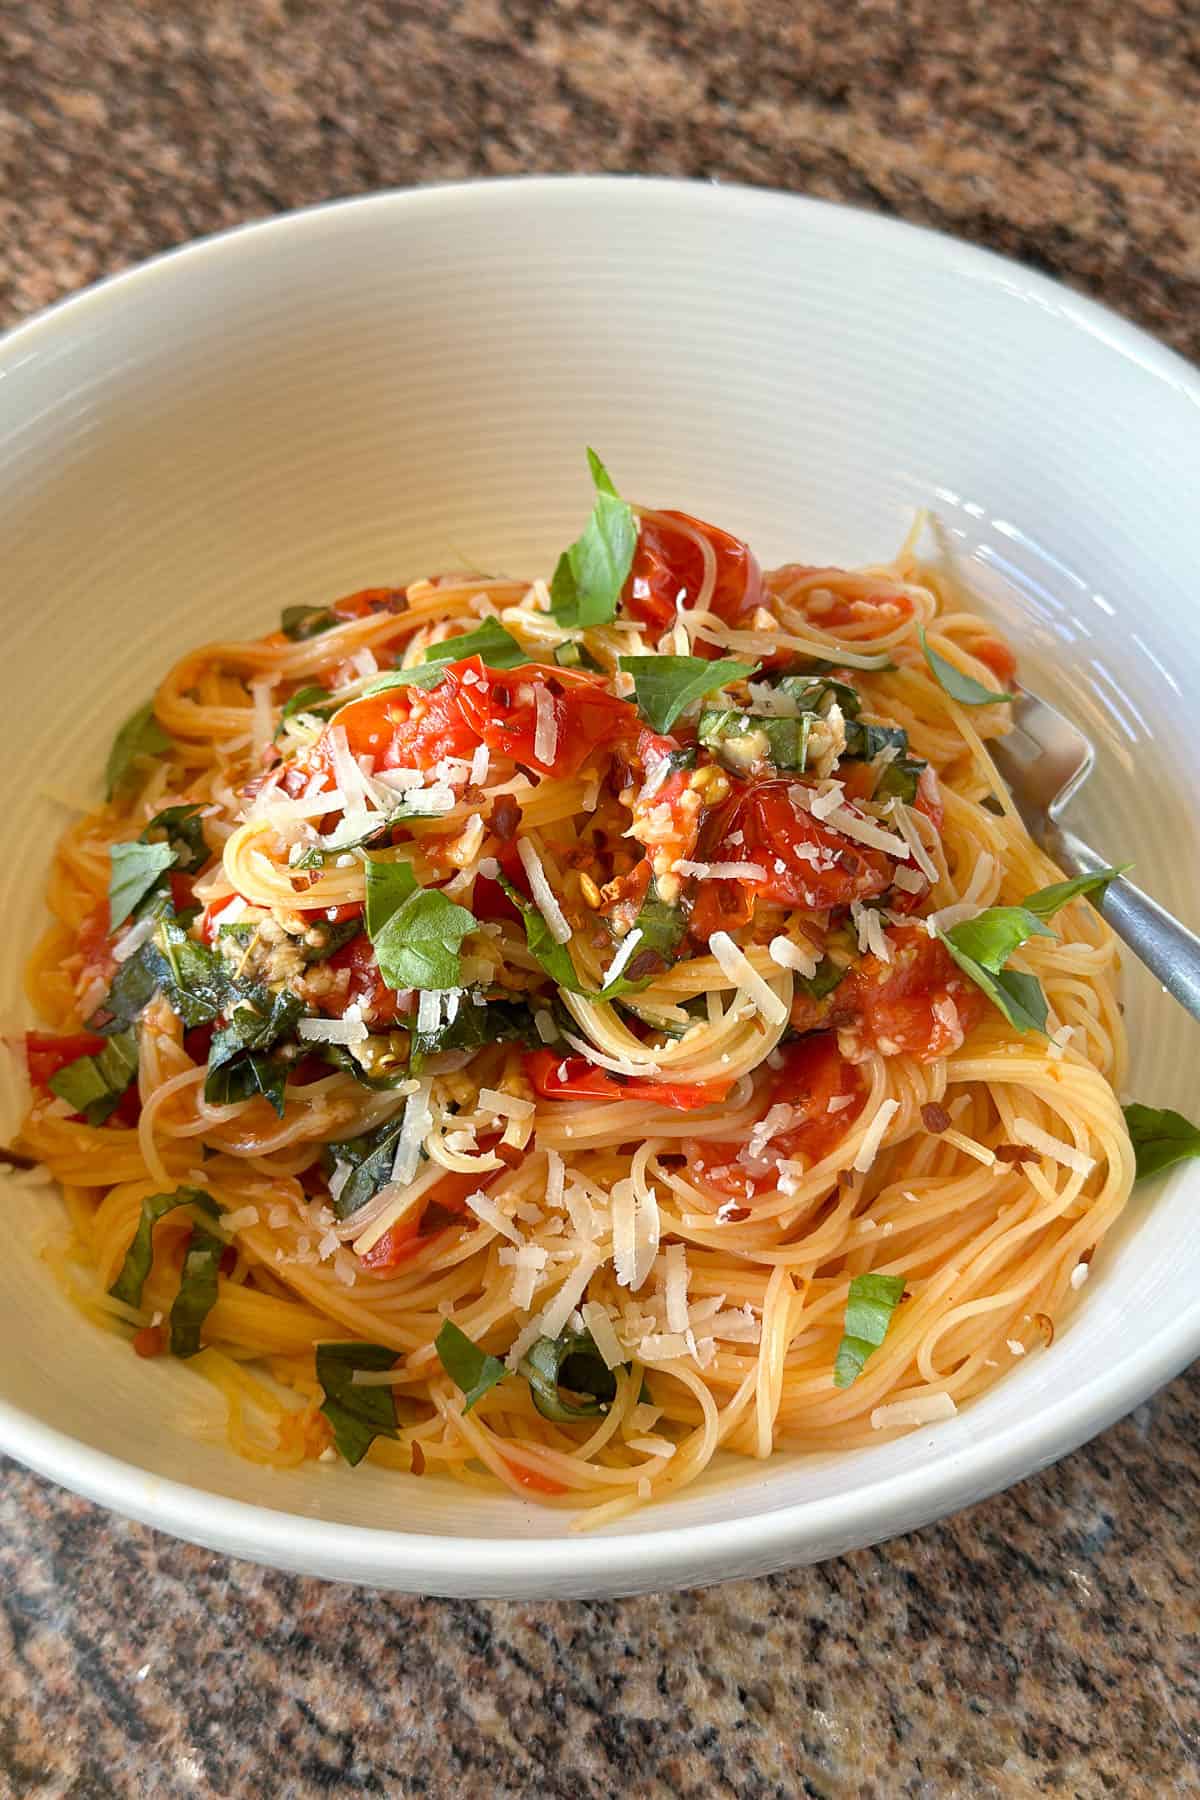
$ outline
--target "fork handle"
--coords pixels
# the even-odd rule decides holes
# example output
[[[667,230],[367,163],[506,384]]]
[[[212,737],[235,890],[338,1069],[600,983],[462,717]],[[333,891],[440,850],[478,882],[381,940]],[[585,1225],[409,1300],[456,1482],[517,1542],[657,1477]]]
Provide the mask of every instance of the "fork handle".
[[[1176,920],[1155,901],[1123,877],[1117,877],[1093,901],[1112,928],[1151,971],[1167,991],[1196,1018],[1200,1020],[1200,938]],[[1105,861],[1071,831],[1052,824],[1042,839],[1043,846],[1070,877],[1093,872],[1105,866]]]

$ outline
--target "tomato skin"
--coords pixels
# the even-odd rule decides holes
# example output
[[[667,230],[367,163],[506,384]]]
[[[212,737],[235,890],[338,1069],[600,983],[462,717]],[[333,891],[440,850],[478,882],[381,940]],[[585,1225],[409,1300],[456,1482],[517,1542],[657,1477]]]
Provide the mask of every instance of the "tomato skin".
[[[559,1496],[568,1492],[566,1485],[511,1458],[503,1458],[505,1464],[520,1485],[532,1491],[551,1496]]]
[[[727,1081],[693,1082],[665,1082],[637,1079],[618,1079],[579,1056],[562,1057],[549,1050],[526,1052],[523,1060],[525,1072],[539,1097],[551,1099],[591,1098],[609,1100],[626,1099],[651,1101],[679,1111],[690,1111],[718,1103],[725,1098],[732,1083]]]
[[[711,860],[752,860],[766,870],[765,878],[744,884],[765,901],[819,912],[878,896],[891,884],[892,870],[884,854],[853,842],[792,803],[787,791],[795,783],[774,779],[744,790],[732,814],[726,816],[724,840]],[[740,828],[744,842],[730,846],[727,836]],[[812,862],[801,852],[816,851],[820,861]]]
[[[959,970],[943,946],[918,926],[894,928],[890,933],[894,959],[888,965],[869,955],[854,969],[843,984],[845,1005],[858,1013],[857,1029],[865,1044],[886,1055],[906,1054],[924,1063],[953,1053],[987,1008],[986,998]],[[940,1017],[934,1007],[948,1000],[953,1003],[957,1024]]]
[[[716,555],[716,581],[709,609],[731,626],[749,617],[765,598],[761,570],[748,545],[719,528],[681,512],[668,511],[642,521],[631,572],[622,593],[622,609],[662,634],[676,619],[676,598],[682,588],[686,593],[686,604],[693,606],[703,584],[704,560],[699,548],[679,525],[687,526],[707,540]],[[711,659],[722,654],[719,647],[697,641],[693,652]]]
[[[382,1026],[393,1025],[413,1011],[415,998],[410,990],[399,992],[389,987],[381,976],[373,945],[365,932],[361,932],[328,958],[328,966],[335,971],[349,970],[349,984],[345,994],[330,995],[321,1004],[335,1016],[341,1016],[347,1006],[356,1002],[367,1007],[372,1023]]]
[[[464,1214],[466,1195],[485,1189],[502,1171],[496,1171],[481,1178],[475,1174],[449,1172],[425,1197],[413,1212],[388,1229],[375,1245],[360,1256],[361,1265],[377,1273],[385,1272],[402,1265],[436,1236],[437,1232],[423,1234],[421,1228],[427,1208],[434,1205],[445,1213]]]
[[[108,1041],[102,1036],[86,1032],[63,1034],[27,1030],[25,1034],[25,1054],[31,1085],[48,1091],[49,1080],[62,1069],[82,1057],[99,1053]]]
[[[778,1103],[793,1107],[793,1123],[769,1141],[768,1152],[787,1160],[804,1156],[811,1165],[822,1161],[843,1137],[865,1104],[866,1088],[856,1066],[840,1054],[835,1033],[817,1030],[781,1047],[782,1065],[775,1073],[766,1097],[764,1115]],[[772,1173],[758,1174],[736,1161],[742,1146],[736,1142],[704,1140],[695,1146],[694,1163],[709,1184],[736,1201],[748,1201],[765,1188],[774,1188],[776,1178]],[[828,1110],[831,1100],[844,1101],[833,1113]]]
[[[894,628],[913,615],[913,601],[906,594],[886,594],[847,596],[833,592],[829,598],[813,599],[813,592],[821,590],[818,582],[814,588],[793,598],[790,603],[805,612],[811,624],[818,629],[837,634],[851,627],[869,625],[875,634]],[[787,565],[773,572],[773,580],[779,587],[786,587],[790,579],[819,574],[835,577],[845,572],[835,568],[821,569],[811,565]]]
[[[641,728],[635,707],[607,692],[603,678],[581,671],[528,664],[507,671],[487,670],[486,679],[463,687],[459,707],[479,738],[491,750],[539,772],[563,778],[575,774],[596,747],[636,740]],[[540,687],[548,696],[556,727],[555,751],[548,763],[535,754],[537,716],[536,689]]]
[[[1010,688],[1017,674],[1017,658],[1009,645],[1001,640],[989,636],[973,641],[969,647],[972,655],[988,667],[1004,689]]]
[[[342,597],[334,602],[330,609],[339,620],[348,621],[386,612],[401,612],[405,610],[406,590],[382,587],[363,589]]]

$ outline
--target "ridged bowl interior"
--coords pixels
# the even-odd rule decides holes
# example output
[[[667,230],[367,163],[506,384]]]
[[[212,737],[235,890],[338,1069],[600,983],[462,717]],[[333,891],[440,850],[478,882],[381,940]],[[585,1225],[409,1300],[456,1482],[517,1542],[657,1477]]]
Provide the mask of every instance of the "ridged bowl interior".
[[[1200,920],[1193,697],[1200,689],[1194,538],[1200,385],[1190,369],[1119,320],[1034,274],[935,236],[796,198],[671,183],[570,179],[426,190],[323,209],[204,243],[91,292],[25,327],[0,345],[0,550],[5,630],[0,689],[10,729],[0,780],[8,832],[0,970],[7,1019],[22,1018],[21,963],[39,927],[43,878],[67,799],[92,799],[112,731],[182,651],[209,638],[268,630],[282,607],[455,566],[547,573],[589,506],[583,447],[596,445],[626,495],[703,515],[750,539],[764,561],[861,562],[889,556],[919,506],[936,512],[982,602],[1015,638],[1029,679],[1090,731],[1100,759],[1073,821],[1195,928]],[[439,1593],[595,1594],[718,1578],[821,1557],[925,1522],[1047,1462],[1138,1402],[1200,1349],[1196,1166],[1142,1192],[1095,1266],[1084,1304],[1049,1353],[1029,1354],[995,1390],[947,1423],[845,1458],[724,1465],[699,1486],[594,1537],[571,1537],[566,1516],[439,1481],[319,1465],[282,1473],[255,1467],[188,1429],[219,1418],[211,1390],[177,1364],[141,1362],[79,1319],[37,1257],[51,1209],[27,1189],[4,1191],[6,1255],[0,1260],[0,1446],[102,1502],[214,1546],[317,1573]],[[1136,970],[1126,986],[1136,1097],[1196,1113],[1200,1029]]]

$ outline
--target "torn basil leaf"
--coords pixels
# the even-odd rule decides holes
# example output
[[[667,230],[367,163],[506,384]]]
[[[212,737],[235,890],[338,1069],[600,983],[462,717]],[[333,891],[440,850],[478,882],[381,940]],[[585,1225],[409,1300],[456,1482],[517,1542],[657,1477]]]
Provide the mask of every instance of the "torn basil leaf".
[[[526,1003],[499,999],[486,1001],[468,992],[461,996],[452,1016],[430,1031],[413,1030],[409,1066],[411,1073],[419,1074],[430,1057],[448,1051],[474,1049],[493,1042],[518,1042],[530,1047],[540,1047],[542,1041],[535,1026],[531,1009]]]
[[[140,835],[139,843],[150,844],[165,841],[173,852],[176,867],[186,874],[197,874],[209,860],[210,854],[204,837],[201,806],[197,804],[180,804],[161,811],[150,820]]]
[[[649,979],[631,979],[623,974],[600,990],[591,990],[580,981],[568,946],[555,940],[539,909],[524,897],[501,872],[497,878],[502,889],[521,914],[525,926],[527,947],[557,987],[593,1001],[608,1000],[620,994],[639,991],[647,985]]]
[[[329,691],[318,685],[308,685],[301,688],[285,701],[274,736],[276,742],[281,735],[286,722],[300,714],[307,714],[325,723],[338,708],[339,703],[335,701]]]
[[[795,973],[793,977],[794,989],[813,1000],[823,999],[835,990],[848,973],[848,966],[840,964],[826,954],[818,964],[814,975],[810,977]]]
[[[284,1117],[286,1085],[293,1063],[280,1057],[244,1050],[211,1070],[205,1078],[204,1098],[214,1104],[227,1105],[258,1097],[266,1098],[278,1115]]]
[[[109,932],[115,932],[135,911],[156,886],[161,878],[176,863],[176,856],[169,843],[155,843],[131,842],[110,845]]]
[[[844,1332],[835,1359],[833,1378],[837,1387],[844,1388],[852,1384],[862,1370],[871,1353],[883,1343],[896,1309],[903,1295],[905,1283],[902,1276],[868,1273],[851,1279],[845,1315]]]
[[[418,887],[405,898],[376,931],[370,933],[381,977],[393,989],[443,990],[462,986],[460,948],[463,939],[478,927],[473,915],[437,890]]]
[[[1034,975],[1004,968],[1010,954],[1034,936],[1055,936],[1034,913],[1023,907],[996,906],[988,909],[976,917],[936,934],[962,971],[981,989],[1014,1028],[1022,1032],[1045,1029],[1049,1010],[1039,982]]]
[[[357,1341],[318,1343],[315,1347],[316,1375],[325,1397],[320,1410],[331,1425],[336,1448],[348,1464],[357,1466],[377,1437],[398,1438],[394,1389],[384,1385],[359,1386],[352,1380],[356,1371],[381,1372],[395,1368],[399,1354],[391,1347]]]
[[[857,719],[848,719],[845,724],[845,748],[843,754],[848,759],[869,761],[885,750],[894,750],[900,758],[905,756],[908,748],[907,732],[901,728],[862,722]]]
[[[625,968],[625,981],[643,984],[645,979],[675,965],[679,947],[687,930],[687,919],[680,904],[663,901],[653,875],[632,929],[640,930],[641,936]]]
[[[284,636],[293,642],[305,641],[345,623],[328,607],[319,607],[308,605],[294,605],[283,608],[281,616],[281,630]]]
[[[531,659],[515,637],[495,618],[484,619],[477,629],[472,632],[448,638],[424,650],[424,663],[455,662],[477,655],[486,666],[500,670],[508,670],[528,663]]]
[[[345,1220],[361,1209],[389,1182],[402,1126],[402,1117],[386,1122],[372,1131],[351,1139],[329,1142],[322,1148],[322,1165],[328,1178],[334,1174],[338,1164],[349,1165],[351,1172],[339,1187],[336,1198],[331,1194],[331,1204],[336,1217]]]
[[[159,1193],[143,1199],[138,1224],[117,1277],[108,1290],[113,1297],[134,1308],[141,1306],[142,1292],[153,1262],[153,1229],[160,1219],[180,1208],[187,1208],[192,1218],[192,1230],[186,1247],[180,1288],[170,1314],[170,1353],[185,1357],[196,1353],[200,1346],[198,1334],[216,1296],[216,1279],[220,1258],[226,1247],[224,1240],[208,1230],[208,1222],[217,1223],[222,1215],[211,1195],[197,1188],[181,1187],[171,1193]]]
[[[557,1338],[540,1337],[528,1350],[520,1365],[520,1371],[527,1379],[536,1410],[554,1422],[566,1422],[597,1417],[605,1413],[616,1395],[616,1377],[604,1362],[589,1332],[575,1333],[566,1330]]]
[[[137,757],[159,755],[170,748],[171,740],[158,724],[154,716],[153,701],[149,701],[129,717],[115,735],[105,766],[105,799],[110,803],[131,772],[133,763]]]
[[[439,1330],[434,1347],[445,1372],[464,1395],[464,1412],[468,1411],[506,1375],[506,1367],[502,1360],[482,1350],[448,1318]]]
[[[303,999],[284,988],[276,992],[257,983],[231,982],[221,1010],[227,1016],[212,1037],[204,1091],[207,1100],[220,1104],[222,1095],[234,1094],[246,1099],[256,1091],[268,1098],[281,1117],[284,1110],[283,1082],[277,1069],[266,1062],[261,1053],[294,1036],[296,1026],[307,1010]]]
[[[978,706],[1014,700],[1016,696],[1007,692],[988,689],[937,652],[929,645],[924,626],[918,628],[918,635],[927,663],[942,689],[953,699],[963,705]]]
[[[386,861],[368,856],[365,860],[365,922],[367,931],[372,940],[380,933],[396,911],[416,890],[418,885],[410,863],[402,860]]]
[[[607,471],[591,448],[587,453],[596,493],[592,514],[580,538],[560,557],[551,585],[552,612],[558,624],[566,628],[585,628],[609,623],[615,616],[620,595],[632,566],[638,534],[633,509],[618,496]]]
[[[90,1126],[99,1127],[111,1115],[136,1077],[138,1068],[138,1047],[136,1033],[130,1029],[111,1037],[103,1050],[79,1058],[63,1067],[49,1078],[48,1089],[68,1104],[74,1113],[81,1114]]]
[[[1200,1130],[1175,1110],[1150,1108],[1138,1103],[1132,1103],[1124,1108],[1124,1116],[1135,1154],[1137,1180],[1147,1179],[1178,1162],[1200,1156]]]
[[[778,771],[803,772],[806,766],[809,737],[815,714],[805,713],[797,717],[759,715],[735,709],[706,709],[701,715],[698,726],[698,741],[715,754],[725,767],[742,776],[766,757]]]
[[[633,675],[638,708],[656,733],[667,733],[687,706],[708,694],[733,682],[750,678],[757,672],[758,665],[729,658],[713,661],[698,656],[656,655],[624,656],[619,658],[620,670]]]
[[[775,677],[766,677],[779,691],[793,700],[800,712],[815,712],[825,717],[835,701],[846,720],[858,719],[862,706],[861,696],[852,686],[837,679],[822,675],[785,673]]]
[[[1051,917],[1072,899],[1082,895],[1089,896],[1106,888],[1111,881],[1126,872],[1133,864],[1128,863],[1115,867],[1110,866],[1066,881],[1050,885],[1027,896],[1022,903],[1023,907],[1042,919]]]
[[[922,760],[902,756],[892,760],[882,766],[871,798],[877,801],[895,797],[910,805],[915,802],[921,777],[928,765]]]

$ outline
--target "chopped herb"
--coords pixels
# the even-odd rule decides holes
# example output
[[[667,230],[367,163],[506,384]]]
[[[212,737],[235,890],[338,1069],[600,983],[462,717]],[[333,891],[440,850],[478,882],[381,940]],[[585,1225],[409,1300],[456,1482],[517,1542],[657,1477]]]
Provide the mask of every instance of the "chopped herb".
[[[554,654],[555,662],[562,667],[582,668],[589,671],[603,673],[604,669],[583,643],[573,640],[569,640],[557,645]]]
[[[1135,1153],[1137,1181],[1148,1178],[1180,1161],[1200,1157],[1200,1129],[1174,1110],[1150,1108],[1133,1102],[1124,1108],[1124,1115]]]
[[[205,1099],[220,1104],[226,1095],[245,1099],[258,1092],[266,1096],[282,1118],[284,1110],[284,1084],[286,1073],[271,1065],[261,1053],[294,1036],[296,1025],[306,1011],[305,1002],[286,988],[275,992],[257,983],[231,982],[222,1009],[227,1018],[212,1037],[204,1093]]]
[[[735,709],[706,709],[699,719],[698,740],[703,746],[712,750],[724,764],[738,774],[743,774],[765,754],[778,771],[802,772],[806,766],[809,735],[815,714],[805,713],[795,718],[753,714]],[[757,735],[762,741],[761,745],[750,742]]]
[[[814,1000],[823,999],[835,990],[848,973],[848,966],[840,964],[826,954],[818,964],[814,975],[809,977],[798,974],[793,975],[794,988]]]
[[[656,880],[652,877],[633,927],[642,933],[625,971],[627,979],[635,981],[674,966],[676,955],[687,929],[687,919],[681,906],[664,901],[659,893]]]
[[[842,1388],[850,1386],[861,1372],[872,1351],[883,1343],[896,1308],[902,1298],[905,1284],[902,1277],[868,1272],[851,1279],[845,1315],[844,1332],[836,1355],[833,1378],[836,1386]]]
[[[632,565],[638,533],[632,508],[620,499],[601,460],[590,448],[587,453],[596,493],[592,514],[580,538],[560,557],[551,585],[552,612],[557,622],[565,628],[600,626],[615,618],[618,601]]]
[[[499,885],[521,914],[525,926],[527,947],[557,987],[591,1000],[606,1000],[624,993],[638,991],[646,986],[649,978],[635,980],[621,975],[601,990],[588,989],[579,979],[568,946],[557,942],[553,937],[539,909],[525,898],[502,873],[498,877]]]
[[[424,653],[424,663],[456,661],[477,655],[486,666],[501,670],[507,670],[526,664],[531,658],[518,641],[498,620],[488,617],[474,631],[449,638],[427,648]]]
[[[391,1179],[391,1173],[403,1121],[397,1118],[355,1138],[327,1143],[322,1149],[322,1164],[328,1177],[332,1175],[338,1163],[349,1164],[352,1171],[331,1202],[336,1218],[344,1221],[365,1206]]]
[[[383,929],[395,912],[416,891],[418,884],[408,861],[386,861],[368,856],[365,860],[365,921],[368,934],[373,940]]]
[[[928,765],[922,760],[904,757],[899,757],[882,766],[872,797],[875,800],[898,798],[907,804],[915,802],[921,777]]]
[[[710,693],[733,682],[751,678],[759,666],[729,658],[714,661],[695,656],[644,655],[619,657],[620,670],[633,675],[638,707],[653,729],[662,733],[668,732],[688,705]]]
[[[274,739],[279,738],[287,721],[301,714],[310,715],[322,721],[327,721],[338,708],[339,703],[334,701],[329,691],[318,685],[308,685],[301,688],[284,703]]]
[[[93,1055],[85,1055],[59,1069],[49,1080],[48,1088],[94,1127],[101,1125],[113,1112],[136,1077],[138,1068],[138,1047],[136,1033],[130,1029],[111,1037],[103,1049]]]
[[[352,1467],[359,1463],[377,1437],[398,1438],[394,1390],[387,1386],[354,1384],[355,1371],[381,1372],[395,1368],[398,1353],[390,1347],[355,1340],[319,1343],[315,1348],[316,1376],[325,1396],[320,1410],[331,1425],[337,1450]]]
[[[963,705],[977,706],[1015,700],[1016,696],[1010,693],[988,689],[931,648],[923,627],[918,627],[918,636],[927,662],[938,683],[951,698]]]
[[[198,1351],[200,1328],[216,1297],[216,1272],[226,1243],[207,1229],[206,1221],[219,1222],[221,1213],[211,1195],[197,1188],[181,1187],[171,1193],[159,1193],[143,1199],[138,1224],[117,1277],[108,1292],[132,1308],[141,1306],[142,1292],[153,1261],[153,1229],[160,1219],[180,1208],[188,1208],[194,1222],[185,1253],[183,1277],[170,1316],[170,1353],[185,1357]]]
[[[152,701],[147,703],[130,716],[115,735],[105,767],[105,797],[110,803],[131,772],[134,761],[139,757],[158,755],[170,748],[171,740],[156,722]]]
[[[182,804],[167,808],[154,816],[140,835],[139,843],[148,844],[164,841],[169,845],[176,859],[176,866],[189,875],[198,873],[209,860],[210,854],[203,832],[202,807],[197,804]]]
[[[772,684],[794,701],[800,712],[811,711],[826,716],[835,700],[846,719],[858,719],[863,701],[855,688],[839,680],[810,673],[800,675],[786,673],[773,679]]]
[[[488,1002],[478,1001],[469,993],[462,996],[453,1016],[431,1031],[415,1030],[411,1042],[409,1069],[418,1075],[429,1057],[450,1050],[474,1049],[493,1042],[518,1042],[530,1047],[540,1047],[542,1041],[537,1031],[530,1008],[526,1003],[499,999]]]
[[[148,844],[140,842],[116,843],[110,846],[109,919],[110,931],[115,932],[134,912],[157,885],[160,879],[176,863],[176,856],[169,843]]]
[[[351,838],[337,838],[333,844],[315,844],[306,849],[290,866],[294,871],[325,867],[336,858],[351,851],[381,847],[395,825],[414,816],[412,809],[405,801],[386,815],[377,815],[364,831]]]
[[[444,662],[430,662],[407,668],[397,668],[384,672],[373,678],[362,688],[360,697],[366,697],[399,688],[415,687],[428,689],[436,686],[445,678],[447,670]]]
[[[843,755],[850,760],[871,760],[886,749],[894,749],[901,758],[907,753],[908,745],[907,735],[904,729],[863,722],[856,719],[848,719],[845,728],[846,745]]]
[[[284,1117],[286,1084],[293,1065],[283,1058],[245,1050],[210,1071],[205,1080],[204,1098],[214,1104],[231,1104],[261,1096],[266,1098],[280,1117]]]
[[[445,1372],[464,1394],[464,1412],[468,1411],[506,1375],[505,1363],[493,1355],[484,1352],[451,1321],[447,1319],[439,1330],[434,1347]]]
[[[290,641],[305,641],[345,623],[330,608],[307,605],[294,605],[283,608],[281,616],[281,631]]]
[[[536,1409],[545,1417],[557,1423],[596,1417],[606,1412],[616,1394],[616,1378],[604,1362],[589,1332],[576,1333],[565,1331],[557,1338],[540,1337],[527,1352],[519,1367],[528,1381]]]

